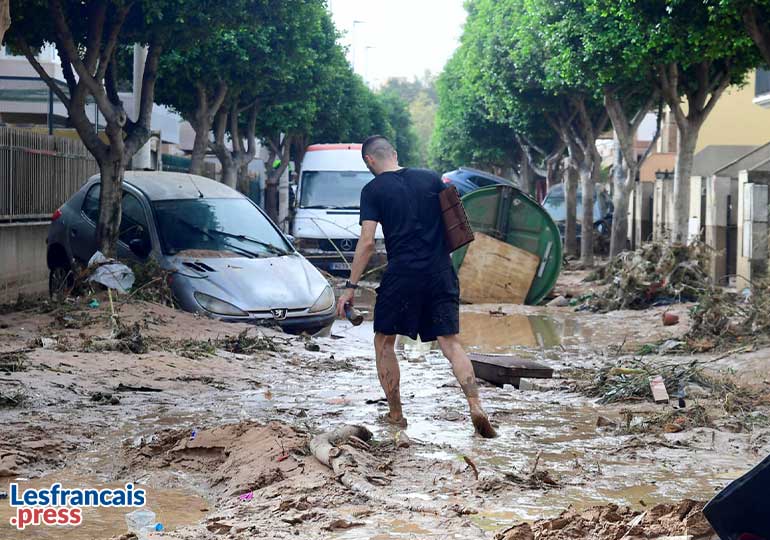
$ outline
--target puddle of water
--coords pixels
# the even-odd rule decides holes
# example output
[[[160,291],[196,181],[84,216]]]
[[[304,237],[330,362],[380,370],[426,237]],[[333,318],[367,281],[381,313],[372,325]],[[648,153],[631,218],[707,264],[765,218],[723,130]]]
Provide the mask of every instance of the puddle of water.
[[[462,342],[470,351],[487,353],[506,352],[516,347],[537,348],[551,348],[559,345],[561,341],[561,330],[553,319],[540,316],[530,316],[515,314],[500,316],[491,316],[487,313],[469,312],[463,311],[461,315],[461,331],[460,338]]]
[[[101,540],[123,534],[127,531],[125,515],[138,508],[83,508],[83,523],[76,527],[31,526],[21,532],[10,526],[9,520],[16,512],[11,508],[9,500],[0,501],[0,538],[6,539],[21,538],[25,540]],[[181,489],[156,489],[136,484],[146,490],[146,507],[156,513],[158,521],[168,530],[198,522],[210,508],[208,502],[196,494]],[[17,482],[22,490],[28,488],[49,488],[52,483],[60,482],[65,489],[80,488],[122,488],[126,483],[110,482],[101,482],[94,478],[78,476],[66,470],[41,478]],[[1,485],[3,490],[10,492],[8,486],[14,479],[6,479]]]

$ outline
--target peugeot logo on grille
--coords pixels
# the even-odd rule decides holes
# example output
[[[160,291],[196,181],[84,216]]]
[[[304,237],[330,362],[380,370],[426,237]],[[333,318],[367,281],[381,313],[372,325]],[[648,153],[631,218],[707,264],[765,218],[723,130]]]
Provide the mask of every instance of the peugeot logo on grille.
[[[340,248],[345,251],[349,251],[353,249],[353,240],[348,239],[344,239],[340,241]]]
[[[287,309],[285,308],[281,308],[279,309],[272,309],[271,312],[275,320],[283,320],[286,318],[287,314]]]

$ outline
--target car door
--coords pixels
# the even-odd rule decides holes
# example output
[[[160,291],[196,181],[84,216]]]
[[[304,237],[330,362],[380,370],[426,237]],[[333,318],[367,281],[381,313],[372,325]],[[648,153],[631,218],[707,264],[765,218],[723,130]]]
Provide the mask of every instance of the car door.
[[[137,196],[124,189],[121,204],[121,220],[119,232],[118,251],[118,257],[122,259],[127,258],[143,260],[147,257],[140,257],[131,250],[130,243],[134,240],[138,240],[142,242],[147,246],[151,247],[150,230],[146,212],[144,206],[138,196]]]
[[[80,212],[79,219],[75,219],[70,226],[68,231],[71,250],[74,258],[84,265],[88,262],[97,249],[96,238],[96,227],[99,216],[100,183],[95,183],[88,190],[83,200]]]

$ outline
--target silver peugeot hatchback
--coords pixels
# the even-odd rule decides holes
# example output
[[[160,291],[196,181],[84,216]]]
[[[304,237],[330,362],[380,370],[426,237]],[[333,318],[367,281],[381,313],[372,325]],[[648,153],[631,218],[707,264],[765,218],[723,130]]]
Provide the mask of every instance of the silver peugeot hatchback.
[[[152,256],[170,275],[170,282],[175,301],[181,309],[228,321],[249,322],[276,322],[284,331],[316,333],[328,328],[335,318],[335,301],[333,289],[317,269],[295,250],[291,242],[251,200],[225,185],[207,178],[188,174],[161,172],[126,172],[123,185],[122,211],[117,258],[143,261]],[[71,269],[77,265],[84,266],[96,250],[96,227],[99,211],[100,176],[93,177],[53,215],[48,235],[47,260],[50,272],[49,285],[51,291],[59,290]]]

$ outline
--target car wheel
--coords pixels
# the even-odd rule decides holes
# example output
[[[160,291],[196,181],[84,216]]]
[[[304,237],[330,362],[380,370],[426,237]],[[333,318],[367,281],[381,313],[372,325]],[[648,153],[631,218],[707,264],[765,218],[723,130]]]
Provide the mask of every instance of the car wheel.
[[[70,266],[65,263],[57,262],[49,269],[49,296],[52,298],[59,296],[67,296],[72,290],[74,286],[74,274]]]

